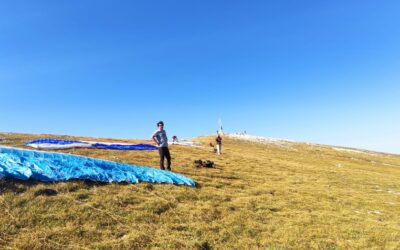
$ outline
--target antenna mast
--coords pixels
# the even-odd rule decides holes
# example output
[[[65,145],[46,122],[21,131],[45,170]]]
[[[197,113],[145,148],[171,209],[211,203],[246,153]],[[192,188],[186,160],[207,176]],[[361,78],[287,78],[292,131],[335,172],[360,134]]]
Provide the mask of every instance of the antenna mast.
[[[217,132],[223,135],[224,134],[223,130],[221,117],[220,119],[219,117],[218,124],[218,131]]]

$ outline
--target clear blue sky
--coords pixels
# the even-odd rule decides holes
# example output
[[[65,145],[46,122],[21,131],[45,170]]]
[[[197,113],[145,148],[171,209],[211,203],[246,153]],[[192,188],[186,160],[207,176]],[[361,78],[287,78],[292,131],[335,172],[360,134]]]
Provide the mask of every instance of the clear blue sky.
[[[225,130],[233,132],[246,130],[249,134],[328,144],[351,146],[389,152],[400,152],[400,0],[373,1],[320,1],[78,1],[1,1],[0,6],[0,131],[62,134],[125,138],[148,138],[153,131],[158,120],[165,120],[168,134],[188,138],[216,132],[218,117],[222,118]]]

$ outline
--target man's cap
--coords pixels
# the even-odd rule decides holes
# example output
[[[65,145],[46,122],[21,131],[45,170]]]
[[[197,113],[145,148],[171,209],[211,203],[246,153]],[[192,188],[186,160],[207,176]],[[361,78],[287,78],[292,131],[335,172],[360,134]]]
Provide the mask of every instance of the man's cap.
[[[163,121],[159,121],[157,124],[157,126],[162,125],[164,125]]]

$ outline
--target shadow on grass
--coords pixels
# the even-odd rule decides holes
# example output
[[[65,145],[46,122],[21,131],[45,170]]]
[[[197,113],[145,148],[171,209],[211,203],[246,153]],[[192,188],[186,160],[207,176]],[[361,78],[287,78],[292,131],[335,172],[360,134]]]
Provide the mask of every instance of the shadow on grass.
[[[16,194],[20,194],[26,192],[30,188],[39,185],[44,185],[49,187],[59,182],[46,182],[30,179],[26,180],[22,180],[9,178],[5,178],[0,180],[0,195],[7,192],[11,192]],[[110,183],[99,182],[88,180],[84,180],[73,179],[64,182],[69,183],[75,183],[81,186],[72,186],[68,191],[72,192],[76,191],[82,188],[87,189],[91,189],[96,187],[108,185]],[[38,190],[35,194],[36,196],[40,195],[44,195],[51,196],[58,194],[54,189],[48,188]],[[125,182],[121,182],[120,185],[126,185],[130,183]]]
[[[25,181],[21,180],[6,178],[2,179],[0,179],[0,195],[7,192],[12,192],[16,194],[24,193],[27,189],[27,188],[38,184],[37,181],[29,180]]]
[[[54,184],[60,183],[62,182],[46,182],[30,179],[26,180],[22,180],[10,178],[4,178],[0,180],[0,195],[9,192],[19,194],[26,192],[30,188],[39,185],[45,185],[46,187],[35,192],[35,196],[43,195],[48,196],[54,196],[58,194],[58,193],[55,189],[51,188]],[[110,185],[111,183],[105,182],[99,182],[90,180],[73,179],[66,181],[62,181],[65,183],[69,183],[76,184],[68,188],[68,192],[75,192],[81,189],[90,189],[103,186]],[[165,183],[146,183],[146,189],[150,191],[154,189],[153,185],[168,185]],[[123,186],[130,185],[136,185],[136,183],[124,182],[113,183],[115,184]],[[195,188],[201,188],[201,185],[196,182]],[[180,186],[179,184],[174,186]]]

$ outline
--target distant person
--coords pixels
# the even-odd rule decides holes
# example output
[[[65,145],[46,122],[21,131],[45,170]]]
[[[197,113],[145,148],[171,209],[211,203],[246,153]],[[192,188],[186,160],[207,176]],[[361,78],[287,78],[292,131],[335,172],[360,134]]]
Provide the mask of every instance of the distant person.
[[[172,138],[172,143],[174,144],[178,142],[178,139],[176,135],[175,134]]]
[[[218,155],[220,155],[222,152],[222,139],[220,135],[218,134],[216,138],[217,150]]]
[[[208,145],[212,148],[212,152],[216,153],[217,151],[217,150],[213,143],[211,143]]]
[[[157,125],[158,129],[156,130],[152,136],[152,138],[157,145],[159,150],[160,160],[160,168],[161,170],[165,170],[164,163],[164,158],[168,159],[167,160],[167,170],[171,172],[171,158],[170,153],[168,147],[168,139],[166,133],[164,129],[164,123],[161,121],[157,123]]]

